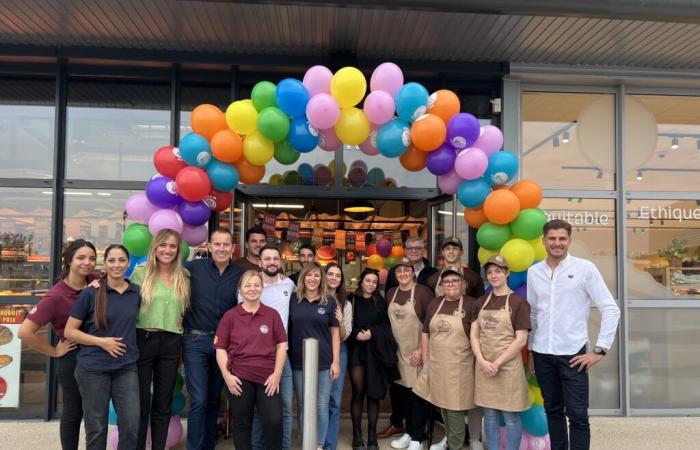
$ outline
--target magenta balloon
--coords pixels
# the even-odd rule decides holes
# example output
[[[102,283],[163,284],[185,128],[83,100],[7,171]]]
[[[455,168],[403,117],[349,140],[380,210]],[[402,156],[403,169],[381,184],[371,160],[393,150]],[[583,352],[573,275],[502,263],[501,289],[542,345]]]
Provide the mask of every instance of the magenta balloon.
[[[109,447],[113,450],[118,450],[119,435],[117,426],[110,433],[109,431],[108,439],[108,443]]]
[[[389,62],[385,62],[376,67],[371,76],[370,83],[371,91],[383,90],[390,94],[394,98],[404,83],[404,79],[402,71],[396,64]]]
[[[471,147],[461,151],[457,156],[454,164],[456,173],[464,180],[474,180],[481,177],[485,172],[488,165],[488,156],[480,149]]]
[[[319,131],[318,146],[324,150],[329,151],[334,151],[340,147],[342,143],[338,138],[333,127]]]
[[[386,239],[382,239],[378,240],[376,244],[377,252],[380,256],[384,257],[388,257],[391,253],[392,244],[390,240]]]
[[[368,120],[373,124],[382,125],[386,123],[394,117],[395,109],[395,105],[394,98],[388,92],[381,90],[377,90],[370,93],[365,100],[363,110]]]
[[[129,219],[136,221],[143,224],[147,224],[152,214],[156,212],[159,208],[151,203],[144,192],[140,192],[129,197],[126,202],[125,208]]]
[[[365,154],[369,156],[373,156],[379,154],[379,152],[376,146],[376,141],[380,126],[372,124],[370,134],[366,140],[358,146],[361,151]]]
[[[180,416],[174,415],[176,416],[171,416],[170,421],[168,427],[166,442],[166,447],[172,447],[179,443],[181,440],[183,432],[183,428]]]
[[[480,134],[477,140],[472,146],[480,149],[488,156],[499,151],[503,146],[504,139],[501,130],[492,125],[486,125],[481,127]]]
[[[351,185],[354,187],[362,186],[366,182],[367,172],[361,167],[357,166],[349,170],[348,175],[348,179]]]
[[[169,209],[160,209],[151,216],[148,223],[150,233],[154,236],[162,229],[170,229],[176,232],[181,235],[184,224],[180,216],[176,211]]]
[[[472,146],[479,136],[480,130],[480,125],[478,119],[470,113],[459,113],[452,117],[447,124],[447,136],[446,141],[459,150]]]
[[[455,194],[461,182],[463,181],[457,174],[454,170],[452,170],[446,174],[438,176],[438,186],[443,194],[451,195]]]
[[[336,101],[331,95],[322,93],[313,96],[306,105],[306,114],[310,124],[320,130],[324,130],[333,127],[337,121],[340,115],[340,109]]]
[[[207,241],[208,235],[208,229],[206,225],[191,226],[186,224],[183,227],[181,234],[182,239],[186,241],[190,246],[197,246]]]
[[[333,177],[332,176],[331,171],[329,167],[322,164],[318,164],[314,166],[313,184],[317,186],[325,186],[330,184]]]
[[[333,74],[327,67],[320,65],[316,65],[307,70],[303,78],[303,84],[306,88],[310,96],[312,97],[318,94],[330,94],[330,87],[333,75]]]
[[[445,143],[434,151],[428,153],[426,160],[426,166],[430,172],[436,175],[443,175],[451,171],[454,167],[456,156],[455,149],[450,145]]]
[[[351,169],[357,166],[362,167],[364,171],[368,171],[368,167],[366,162],[362,160],[356,160],[351,163],[350,168]]]

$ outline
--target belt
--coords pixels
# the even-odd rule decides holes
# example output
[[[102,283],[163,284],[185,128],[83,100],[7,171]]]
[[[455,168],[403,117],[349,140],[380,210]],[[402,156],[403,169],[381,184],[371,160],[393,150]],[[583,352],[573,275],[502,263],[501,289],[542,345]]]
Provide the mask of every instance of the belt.
[[[186,334],[198,335],[209,336],[213,335],[217,332],[213,331],[211,331],[192,329],[187,329],[183,332]]]

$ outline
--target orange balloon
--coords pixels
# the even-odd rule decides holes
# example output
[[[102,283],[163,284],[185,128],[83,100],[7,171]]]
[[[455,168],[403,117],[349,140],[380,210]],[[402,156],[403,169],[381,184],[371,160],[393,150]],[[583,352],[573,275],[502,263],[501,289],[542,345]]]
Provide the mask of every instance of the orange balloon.
[[[510,186],[510,191],[518,197],[521,209],[537,208],[542,199],[543,195],[542,190],[538,183],[531,180],[522,180]]]
[[[520,211],[520,202],[517,196],[509,190],[496,190],[489,194],[483,204],[483,212],[487,219],[493,223],[500,225],[508,224],[515,219]]]
[[[241,137],[233,131],[226,129],[217,132],[211,139],[211,149],[214,156],[220,161],[230,163],[234,163],[242,157],[243,153],[243,143]]]
[[[464,218],[467,224],[472,228],[477,229],[484,223],[488,221],[486,217],[483,212],[483,210],[480,206],[479,208],[464,208]]]
[[[401,246],[392,246],[390,256],[397,259],[402,258],[405,256],[405,252],[403,247]]]
[[[401,164],[406,170],[416,172],[421,170],[425,168],[426,166],[427,153],[416,149],[412,144],[403,155],[399,159]]]
[[[416,148],[425,152],[429,152],[434,150],[441,146],[445,140],[447,132],[445,122],[438,116],[434,114],[425,114],[414,121],[411,127],[411,141]]]
[[[428,110],[427,108],[427,113],[434,114],[440,117],[444,123],[448,123],[449,119],[460,112],[460,101],[457,95],[449,90],[443,89],[437,91],[430,96]]]
[[[224,113],[216,106],[209,104],[201,104],[192,111],[190,118],[190,124],[193,131],[198,134],[205,137],[207,140],[211,140],[218,131],[228,129]]]
[[[239,177],[240,182],[247,184],[256,184],[261,181],[265,174],[265,166],[258,166],[251,164],[244,158],[240,158],[234,165],[238,171]]]

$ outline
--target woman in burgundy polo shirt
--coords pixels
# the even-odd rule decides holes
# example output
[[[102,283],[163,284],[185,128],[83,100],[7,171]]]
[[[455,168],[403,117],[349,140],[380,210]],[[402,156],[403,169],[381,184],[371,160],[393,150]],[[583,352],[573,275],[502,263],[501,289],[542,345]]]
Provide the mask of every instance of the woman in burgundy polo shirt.
[[[92,273],[96,265],[96,251],[93,244],[81,238],[67,245],[63,254],[63,269],[58,282],[48,291],[46,295],[31,311],[19,329],[18,336],[27,344],[39,352],[57,359],[57,376],[62,388],[63,399],[60,426],[60,442],[63,450],[78,450],[81,419],[83,415],[81,395],[74,376],[76,365],[76,343],[64,338],[64,330],[69,314],[80,292],[95,278]],[[45,338],[37,335],[38,329],[50,322],[54,331],[59,337],[59,342],[55,347],[48,344]]]
[[[230,310],[223,316],[217,328],[214,343],[216,350],[216,358],[229,392],[230,408],[234,423],[234,444],[237,449],[252,449],[251,435],[254,411],[257,407],[265,435],[266,449],[271,450],[282,450],[282,406],[279,391],[280,380],[286,358],[287,340],[284,326],[278,312],[274,309],[264,305],[260,301],[263,288],[261,274],[255,270],[248,270],[242,276],[239,283],[239,293],[244,302]]]

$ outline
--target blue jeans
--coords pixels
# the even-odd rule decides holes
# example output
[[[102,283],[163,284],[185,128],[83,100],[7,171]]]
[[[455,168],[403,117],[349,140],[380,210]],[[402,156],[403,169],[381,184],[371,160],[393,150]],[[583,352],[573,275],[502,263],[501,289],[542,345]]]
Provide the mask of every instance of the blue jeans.
[[[282,450],[291,450],[292,418],[292,402],[293,392],[292,371],[288,358],[285,363],[280,381],[280,394],[282,405]],[[262,424],[256,410],[253,422],[252,437],[252,446],[253,450],[265,450],[265,442]]]
[[[183,351],[185,375],[185,379],[190,400],[188,419],[187,444],[188,450],[214,450],[217,437],[217,423],[219,414],[220,396],[223,385],[223,379],[217,363],[213,343],[214,336],[190,334],[186,333],[183,337]]]
[[[316,442],[318,446],[322,446],[325,441],[328,427],[329,415],[329,408],[331,388],[332,383],[330,379],[330,369],[318,371],[318,386],[317,409],[317,431]],[[303,429],[304,403],[303,402],[303,370],[299,369],[293,371],[293,383],[298,405],[297,417],[298,427],[301,437]]]
[[[331,383],[331,391],[329,405],[329,416],[328,429],[326,435],[324,447],[325,450],[336,450],[339,434],[341,404],[348,360],[347,347],[345,343],[341,343],[340,350],[340,372],[338,378]]]
[[[111,397],[117,416],[117,424],[119,431],[119,450],[136,449],[140,418],[139,397],[139,385],[138,374],[136,366],[112,372],[92,372],[78,365],[75,371],[75,377],[82,396],[82,403],[86,436],[86,450],[101,450],[107,447],[109,403]]]
[[[500,415],[502,414],[504,418],[506,431],[506,441],[505,450],[518,450],[520,446],[522,434],[522,426],[519,413],[515,412],[509,412],[488,408],[484,408],[484,427],[487,443],[489,449],[498,449],[502,448],[500,442]]]

